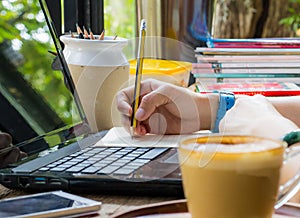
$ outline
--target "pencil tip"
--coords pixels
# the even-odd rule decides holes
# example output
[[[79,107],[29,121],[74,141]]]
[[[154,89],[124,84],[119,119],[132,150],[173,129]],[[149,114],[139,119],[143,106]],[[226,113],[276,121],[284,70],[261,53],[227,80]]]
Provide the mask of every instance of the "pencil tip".
[[[133,139],[134,133],[134,127],[130,127],[130,131],[131,139]]]

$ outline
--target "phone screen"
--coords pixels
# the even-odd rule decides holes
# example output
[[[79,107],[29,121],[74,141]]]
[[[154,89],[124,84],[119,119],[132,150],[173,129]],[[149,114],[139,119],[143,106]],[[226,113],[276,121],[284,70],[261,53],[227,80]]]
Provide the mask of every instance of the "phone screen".
[[[20,215],[24,215],[33,213],[42,212],[60,209],[65,208],[70,208],[76,205],[77,206],[83,205],[84,203],[76,201],[53,194],[50,193],[48,194],[38,196],[34,196],[27,198],[16,199],[5,201],[1,201],[0,204],[0,217],[16,216]]]

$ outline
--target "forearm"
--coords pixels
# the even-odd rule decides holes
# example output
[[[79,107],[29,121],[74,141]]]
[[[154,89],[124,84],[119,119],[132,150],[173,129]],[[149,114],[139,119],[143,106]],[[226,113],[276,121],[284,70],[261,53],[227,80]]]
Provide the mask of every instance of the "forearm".
[[[198,101],[197,99],[199,113],[200,117],[200,123],[201,121],[200,128],[201,130],[206,129],[213,129],[217,111],[219,104],[219,94],[198,94]],[[295,123],[300,128],[300,96],[290,96],[288,97],[270,97],[268,98],[273,105],[276,109],[281,115]],[[244,95],[236,95],[236,98],[240,98]]]
[[[288,119],[292,121],[299,127],[300,127],[300,96],[290,96],[288,97],[272,97],[268,98],[279,113]]]

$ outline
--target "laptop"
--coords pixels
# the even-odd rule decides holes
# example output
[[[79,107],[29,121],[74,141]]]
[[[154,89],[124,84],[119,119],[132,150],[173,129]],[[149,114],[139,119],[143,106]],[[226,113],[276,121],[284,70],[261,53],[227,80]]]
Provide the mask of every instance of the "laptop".
[[[38,107],[32,103],[30,108],[26,108],[27,104],[19,104],[15,106],[24,116],[26,121],[30,124],[33,135],[15,144],[28,155],[19,161],[6,166],[0,170],[0,183],[8,188],[35,191],[61,190],[76,193],[109,194],[173,196],[183,197],[183,192],[176,148],[162,147],[149,147],[101,145],[96,144],[107,132],[103,131],[96,133],[91,133],[67,65],[63,55],[63,52],[47,7],[45,0],[40,0],[39,8],[44,13],[38,13],[37,17],[39,28],[31,35],[25,32],[26,27],[19,24],[15,27],[24,30],[22,37],[40,43],[44,40],[36,39],[39,34],[45,39],[50,39],[52,47],[40,46],[39,49],[44,49],[44,55],[49,56],[52,62],[53,57],[47,50],[55,47],[60,63],[59,67],[62,73],[60,78],[61,88],[65,90],[63,95],[56,94],[52,98],[43,96],[35,90],[31,91],[37,96],[34,101],[39,101]],[[50,64],[43,64],[44,68],[30,75],[22,72],[27,67],[22,67],[25,61],[21,61],[16,69],[17,73],[21,74],[26,78],[50,69],[50,77],[58,77],[57,71],[52,71]],[[17,56],[21,51],[21,43],[15,39],[9,43],[11,52]],[[68,110],[59,106],[60,97],[69,95],[72,103]],[[54,84],[46,84],[47,78],[37,78],[32,81],[40,81],[39,87],[50,87]],[[47,108],[49,99],[54,100],[56,105],[48,108],[48,113],[43,112],[47,109],[37,110],[43,105]],[[31,61],[30,57],[21,58],[33,64],[39,60]],[[66,114],[71,114],[73,118],[60,118]],[[26,86],[28,90],[34,89],[34,85],[30,84]],[[6,55],[8,62],[13,62],[10,55]],[[25,99],[32,100],[32,97],[23,97],[19,100]],[[24,11],[25,16],[33,16]],[[16,96],[10,96],[9,99],[16,98]],[[12,105],[19,101],[13,100]],[[51,125],[44,123],[52,121]],[[55,117],[47,120],[48,116]],[[24,79],[23,83],[30,83]],[[28,94],[25,90],[23,95]],[[35,46],[30,48],[34,50]],[[34,114],[42,114],[37,116]],[[21,55],[26,55],[26,52]]]

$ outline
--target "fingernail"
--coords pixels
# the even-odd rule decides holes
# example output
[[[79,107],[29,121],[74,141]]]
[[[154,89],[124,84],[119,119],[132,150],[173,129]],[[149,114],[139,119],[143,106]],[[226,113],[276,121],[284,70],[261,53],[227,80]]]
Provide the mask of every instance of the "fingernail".
[[[144,110],[145,109],[139,108],[137,111],[135,116],[137,120],[138,120],[142,119],[145,115],[146,114]]]

